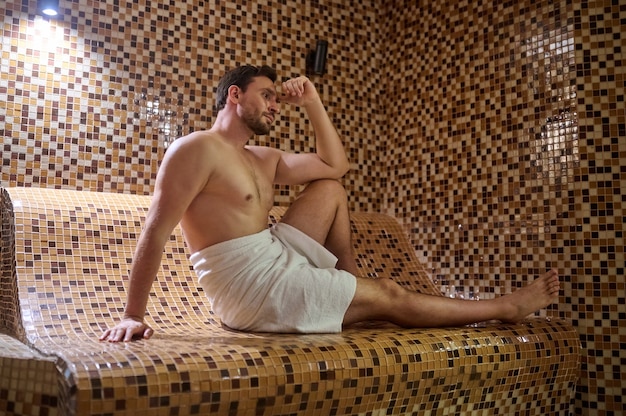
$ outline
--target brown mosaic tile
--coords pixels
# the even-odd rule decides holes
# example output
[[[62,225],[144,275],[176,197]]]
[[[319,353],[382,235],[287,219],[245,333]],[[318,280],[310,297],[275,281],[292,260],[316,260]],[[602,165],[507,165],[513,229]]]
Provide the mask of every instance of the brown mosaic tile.
[[[563,320],[534,319],[518,325],[487,324],[464,328],[405,330],[383,323],[364,324],[335,335],[243,334],[223,327],[212,312],[189,264],[181,231],[177,228],[164,249],[162,266],[150,297],[147,321],[158,331],[151,340],[116,344],[98,342],[98,336],[109,323],[121,317],[125,296],[125,281],[136,237],[143,225],[149,198],[135,195],[58,190],[30,187],[3,190],[2,215],[7,223],[15,216],[15,265],[11,279],[17,282],[17,292],[2,293],[26,311],[19,323],[25,328],[20,340],[38,351],[35,356],[54,356],[55,401],[59,414],[225,414],[359,414],[382,412],[409,414],[425,412],[477,412],[483,409],[501,409],[505,414],[540,409],[543,414],[559,414],[569,408],[579,364],[579,342],[577,333]],[[395,279],[412,288],[437,293],[437,288],[414,256],[400,226],[384,216],[358,214],[353,221],[357,253],[370,253],[374,246],[383,254],[359,263],[367,275]],[[277,220],[285,209],[277,208],[272,211],[272,221]],[[402,274],[385,264],[403,264]],[[3,260],[14,253],[2,247]],[[537,378],[549,380],[549,384],[537,383]]]
[[[58,402],[56,381],[57,373],[54,358],[41,355],[9,335],[0,333],[0,343],[2,350],[0,357],[0,414],[31,415],[58,415]]]
[[[390,43],[385,55],[391,85],[400,86],[387,98],[389,125],[400,126],[391,139],[388,176],[395,181],[388,198],[389,205],[411,230],[417,249],[443,290],[467,295],[478,288],[481,297],[490,297],[511,291],[532,275],[552,266],[561,270],[564,287],[557,311],[578,326],[587,353],[577,399],[577,414],[616,414],[624,412],[624,359],[619,346],[626,328],[619,319],[626,317],[620,288],[624,287],[623,184],[624,89],[622,50],[624,46],[624,5],[612,1],[584,2],[459,3],[453,8],[443,4],[424,5],[407,2],[388,1],[384,20],[396,22],[387,26],[385,38],[403,40]],[[612,356],[612,371],[605,371],[604,361]],[[611,335],[598,333],[600,327],[611,328]]]
[[[510,291],[549,266],[560,268],[565,284],[559,307],[542,315],[558,313],[578,326],[586,353],[577,407],[592,415],[624,412],[623,354],[624,322],[623,296],[625,260],[623,239],[624,149],[624,6],[618,1],[526,1],[511,3],[418,4],[399,0],[361,3],[358,11],[340,0],[321,3],[226,2],[206,7],[191,1],[152,5],[145,1],[62,2],[64,18],[49,23],[35,15],[36,1],[9,0],[0,5],[0,132],[2,136],[0,184],[150,194],[166,138],[210,126],[212,119],[212,89],[223,70],[237,62],[270,63],[289,76],[303,71],[305,54],[315,41],[303,33],[330,40],[327,75],[315,80],[340,133],[344,136],[353,168],[344,181],[354,210],[392,212],[411,233],[415,249],[442,290],[488,298]],[[273,136],[260,139],[258,143],[305,152],[313,146],[308,125],[296,110],[284,110]],[[277,203],[287,205],[296,191],[277,187]],[[595,333],[602,326],[613,328],[609,334]]]

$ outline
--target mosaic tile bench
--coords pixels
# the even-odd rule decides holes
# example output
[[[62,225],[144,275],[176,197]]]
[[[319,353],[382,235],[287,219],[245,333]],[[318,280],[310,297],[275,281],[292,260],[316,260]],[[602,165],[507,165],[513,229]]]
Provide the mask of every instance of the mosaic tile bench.
[[[579,337],[571,325],[559,319],[533,318],[516,325],[490,323],[477,327],[409,330],[375,323],[329,335],[283,335],[238,333],[222,327],[196,282],[179,229],[175,230],[163,254],[163,263],[149,303],[148,321],[158,330],[152,340],[117,344],[98,342],[98,335],[121,316],[125,299],[125,281],[150,197],[34,188],[3,188],[1,198],[0,371],[0,414],[89,415],[175,415],[198,414],[248,415],[517,414],[564,414],[569,410],[580,359]],[[370,277],[390,277],[415,290],[440,294],[420,265],[399,223],[389,216],[355,213],[353,225],[360,267]],[[275,207],[269,221],[276,221],[285,210]]]

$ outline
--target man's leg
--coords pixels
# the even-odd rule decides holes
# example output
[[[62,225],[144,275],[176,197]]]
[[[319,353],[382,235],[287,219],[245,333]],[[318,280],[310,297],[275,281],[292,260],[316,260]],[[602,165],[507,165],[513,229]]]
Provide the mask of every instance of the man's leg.
[[[358,271],[354,255],[351,234],[349,212],[346,193],[343,187],[337,180],[319,180],[310,183],[299,195],[280,221],[295,227],[323,245],[338,258],[336,267],[356,275]]]
[[[557,271],[549,271],[528,285],[510,294],[490,300],[473,301],[421,294],[416,292],[408,291],[389,279],[357,279],[357,289],[353,300],[344,318],[344,325],[370,320],[386,320],[405,327],[443,327],[456,326],[491,320],[514,322],[521,320],[528,315],[554,302],[558,295],[560,286]]]
[[[516,322],[553,302],[558,296],[560,286],[557,273],[551,270],[527,286],[512,293],[492,300],[470,301],[422,294],[405,289],[390,279],[377,279],[357,278],[357,289],[353,300],[344,318],[344,325],[370,320],[386,320],[405,327],[440,327],[464,325],[489,320],[498,320]],[[341,184],[333,180],[320,180],[309,184],[284,215],[281,221],[299,229],[323,245],[338,258],[337,268],[348,271],[358,277],[358,270],[354,256],[346,194]]]

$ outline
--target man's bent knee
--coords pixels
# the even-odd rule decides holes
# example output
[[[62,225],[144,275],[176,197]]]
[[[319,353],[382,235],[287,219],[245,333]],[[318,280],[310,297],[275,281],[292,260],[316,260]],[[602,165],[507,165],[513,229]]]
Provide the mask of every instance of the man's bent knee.
[[[344,187],[338,180],[330,179],[321,179],[310,182],[303,191],[303,193],[310,192],[318,192],[324,195],[337,195],[342,197],[346,197],[346,192]]]
[[[392,316],[398,302],[402,302],[401,298],[408,292],[391,279],[376,279],[358,278],[356,292],[352,302],[347,311],[344,320],[344,324],[350,324],[367,320],[389,320]]]

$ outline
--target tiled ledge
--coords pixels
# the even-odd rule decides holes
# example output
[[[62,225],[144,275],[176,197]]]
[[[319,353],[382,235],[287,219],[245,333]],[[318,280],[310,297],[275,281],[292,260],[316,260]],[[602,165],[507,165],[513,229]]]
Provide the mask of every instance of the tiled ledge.
[[[144,221],[150,197],[30,188],[3,189],[0,207],[2,222],[2,277],[0,298],[4,305],[1,325],[13,331],[7,340],[2,369],[11,374],[2,394],[16,414],[33,414],[35,408],[66,415],[125,415],[216,414],[253,415],[322,414],[466,414],[486,412],[505,414],[563,414],[569,409],[579,368],[580,350],[579,336],[570,324],[558,318],[536,318],[514,325],[492,323],[469,327],[437,329],[402,329],[386,324],[361,325],[338,334],[309,335],[241,333],[223,328],[198,285],[189,263],[181,232],[177,228],[166,245],[161,268],[151,294],[147,320],[158,332],[148,341],[115,344],[98,342],[101,331],[119,318],[125,301],[125,285],[134,247]],[[366,276],[392,278],[409,288],[435,295],[440,294],[417,259],[399,223],[389,216],[362,213],[353,215],[354,242],[361,272]],[[277,221],[285,210],[274,208],[269,222]]]

